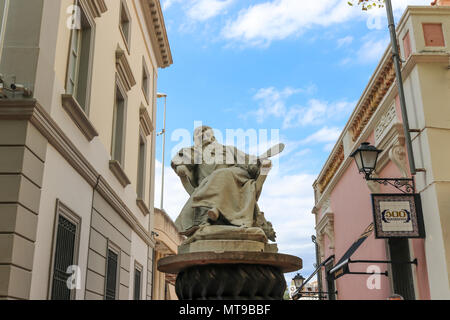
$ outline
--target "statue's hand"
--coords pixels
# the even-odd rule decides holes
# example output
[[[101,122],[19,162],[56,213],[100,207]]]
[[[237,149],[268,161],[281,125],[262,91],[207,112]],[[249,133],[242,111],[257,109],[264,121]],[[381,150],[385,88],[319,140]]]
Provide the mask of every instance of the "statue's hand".
[[[272,167],[272,161],[268,159],[265,159],[261,161],[261,168],[267,169]]]
[[[262,159],[260,163],[260,175],[268,175],[272,167],[272,161],[268,159]]]
[[[176,172],[179,177],[186,177],[189,173],[188,169],[185,165],[181,165],[176,168]]]

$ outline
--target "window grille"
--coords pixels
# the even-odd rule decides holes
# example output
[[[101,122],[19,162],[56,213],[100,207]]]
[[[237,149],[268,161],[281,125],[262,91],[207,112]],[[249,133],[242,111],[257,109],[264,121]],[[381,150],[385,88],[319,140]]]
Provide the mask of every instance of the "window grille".
[[[71,222],[63,216],[59,215],[58,222],[57,234],[55,252],[52,285],[52,291],[51,300],[71,300],[71,291],[67,285],[67,281],[71,275],[66,272],[69,266],[73,265],[74,261],[75,246],[77,227],[74,223]]]

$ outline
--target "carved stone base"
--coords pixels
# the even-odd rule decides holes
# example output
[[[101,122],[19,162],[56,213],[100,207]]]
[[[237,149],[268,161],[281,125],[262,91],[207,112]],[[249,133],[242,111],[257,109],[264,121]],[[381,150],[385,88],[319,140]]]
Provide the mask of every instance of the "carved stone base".
[[[226,264],[224,265],[215,265],[196,266],[188,268],[180,272],[177,277],[176,284],[176,291],[177,295],[180,300],[282,300],[286,287],[286,282],[281,269],[272,266],[239,264],[235,265]]]
[[[296,271],[302,268],[302,260],[297,257],[285,254],[264,252],[226,252],[222,253],[210,252],[196,252],[165,257],[158,261],[158,271],[167,273],[178,274],[176,282],[176,291],[180,300],[202,300],[233,299],[244,300],[248,299],[281,300],[286,288],[286,283],[283,273]]]

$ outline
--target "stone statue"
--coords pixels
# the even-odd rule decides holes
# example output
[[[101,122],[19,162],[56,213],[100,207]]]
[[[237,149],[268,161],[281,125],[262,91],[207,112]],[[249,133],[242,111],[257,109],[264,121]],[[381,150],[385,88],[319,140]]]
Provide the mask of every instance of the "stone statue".
[[[215,140],[213,129],[205,125],[194,130],[194,147],[181,149],[173,159],[171,165],[181,180],[190,197],[182,210],[175,223],[180,233],[188,237],[187,243],[197,240],[214,239],[214,240],[241,239],[267,242],[267,238],[275,242],[275,233],[270,222],[266,221],[264,214],[260,211],[257,203],[267,174],[272,164],[269,158],[281,152],[284,148],[283,144],[276,146],[260,157],[248,155],[234,147],[221,145]]]

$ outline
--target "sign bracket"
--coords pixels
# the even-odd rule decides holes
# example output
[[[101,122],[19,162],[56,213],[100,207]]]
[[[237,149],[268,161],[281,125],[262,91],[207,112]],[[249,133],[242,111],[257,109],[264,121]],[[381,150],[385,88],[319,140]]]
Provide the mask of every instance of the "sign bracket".
[[[348,262],[349,263],[378,263],[397,264],[413,264],[417,266],[418,264],[417,258],[412,261],[401,261],[383,260],[353,260],[349,259]]]

